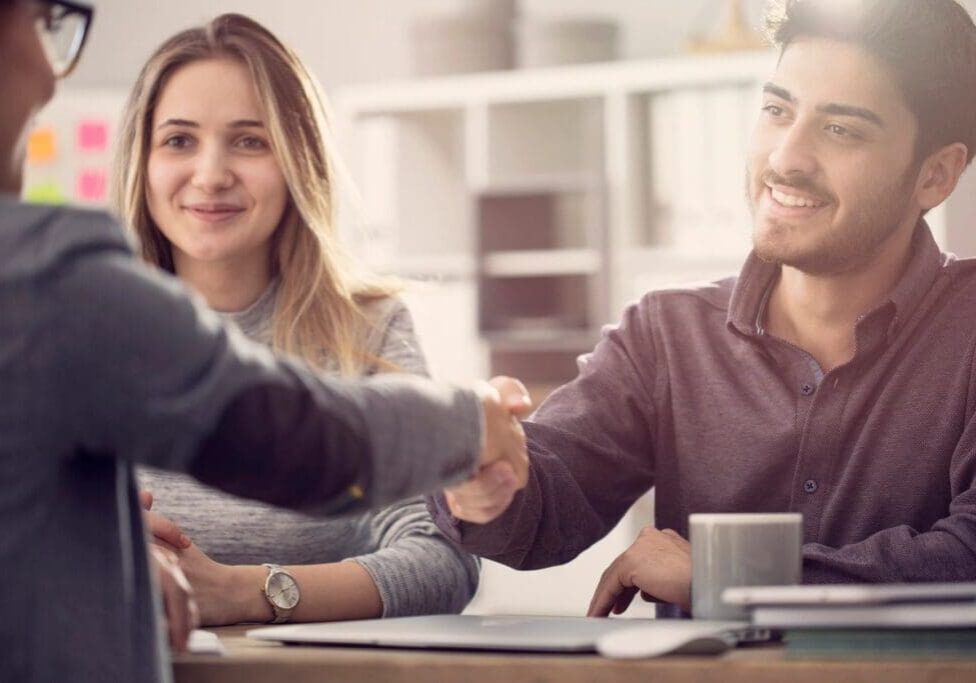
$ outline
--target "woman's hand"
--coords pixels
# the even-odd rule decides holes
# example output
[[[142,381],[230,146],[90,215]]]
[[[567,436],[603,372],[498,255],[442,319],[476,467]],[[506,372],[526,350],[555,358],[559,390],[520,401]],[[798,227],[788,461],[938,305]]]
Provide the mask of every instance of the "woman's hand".
[[[187,547],[177,552],[180,566],[193,588],[193,594],[198,607],[201,625],[216,626],[234,624],[248,621],[267,622],[273,615],[262,591],[263,582],[268,570],[259,566],[235,566],[222,564],[213,560],[197,546],[192,543]]]
[[[264,597],[262,589],[267,570],[259,566],[232,566],[216,562],[193,543],[177,524],[160,513],[152,511],[153,497],[149,491],[141,491],[139,495],[144,511],[144,519],[151,536],[150,542],[173,553],[192,589],[201,626],[216,626],[240,623],[246,621],[268,622],[272,615],[271,609]]]
[[[151,536],[150,542],[166,548],[174,552],[178,552],[190,546],[191,541],[178,525],[164,516],[151,510],[154,500],[153,494],[149,491],[143,490],[139,492],[139,501],[144,511],[143,516],[145,525]]]

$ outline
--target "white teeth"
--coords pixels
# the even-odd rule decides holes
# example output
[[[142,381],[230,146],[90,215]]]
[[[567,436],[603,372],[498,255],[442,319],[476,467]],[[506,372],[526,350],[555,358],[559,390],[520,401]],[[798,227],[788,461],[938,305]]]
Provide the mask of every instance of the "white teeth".
[[[770,188],[773,199],[784,206],[795,207],[818,207],[823,205],[823,203],[815,200],[788,194],[776,189]]]

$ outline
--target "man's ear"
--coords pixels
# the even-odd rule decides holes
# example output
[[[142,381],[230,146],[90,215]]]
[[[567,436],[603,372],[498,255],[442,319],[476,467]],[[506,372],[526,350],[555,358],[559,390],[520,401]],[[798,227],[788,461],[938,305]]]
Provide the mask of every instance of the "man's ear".
[[[939,205],[952,193],[967,164],[968,152],[966,145],[962,143],[952,143],[937,150],[928,156],[922,164],[919,173],[916,188],[916,196],[921,209],[927,210]]]

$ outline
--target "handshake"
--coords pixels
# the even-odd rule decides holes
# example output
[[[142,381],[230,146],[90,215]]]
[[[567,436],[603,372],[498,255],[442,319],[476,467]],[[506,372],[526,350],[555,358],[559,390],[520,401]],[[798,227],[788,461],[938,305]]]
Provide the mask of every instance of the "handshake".
[[[474,388],[481,401],[483,416],[483,441],[478,470],[465,482],[445,490],[445,499],[452,514],[459,519],[475,523],[488,523],[506,510],[517,491],[525,487],[528,480],[528,460],[525,434],[518,419],[528,415],[533,407],[526,388],[519,380],[508,377],[495,377],[487,383],[480,383]]]

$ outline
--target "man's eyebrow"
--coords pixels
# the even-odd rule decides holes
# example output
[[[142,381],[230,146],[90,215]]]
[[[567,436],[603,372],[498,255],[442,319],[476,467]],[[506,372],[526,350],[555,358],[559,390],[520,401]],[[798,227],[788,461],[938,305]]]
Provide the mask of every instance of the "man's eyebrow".
[[[880,128],[884,128],[885,124],[880,116],[871,110],[861,107],[836,103],[822,105],[817,107],[817,111],[824,113],[833,115],[859,118],[875,125]]]
[[[871,110],[863,107],[838,103],[830,103],[817,106],[816,110],[821,113],[840,116],[860,118],[881,128],[885,127],[884,121],[878,114]],[[796,103],[796,98],[786,89],[768,81],[763,87],[763,92],[770,94],[792,103]]]
[[[763,92],[770,94],[790,102],[795,102],[795,99],[790,92],[786,89],[771,82],[766,82],[763,87]]]

